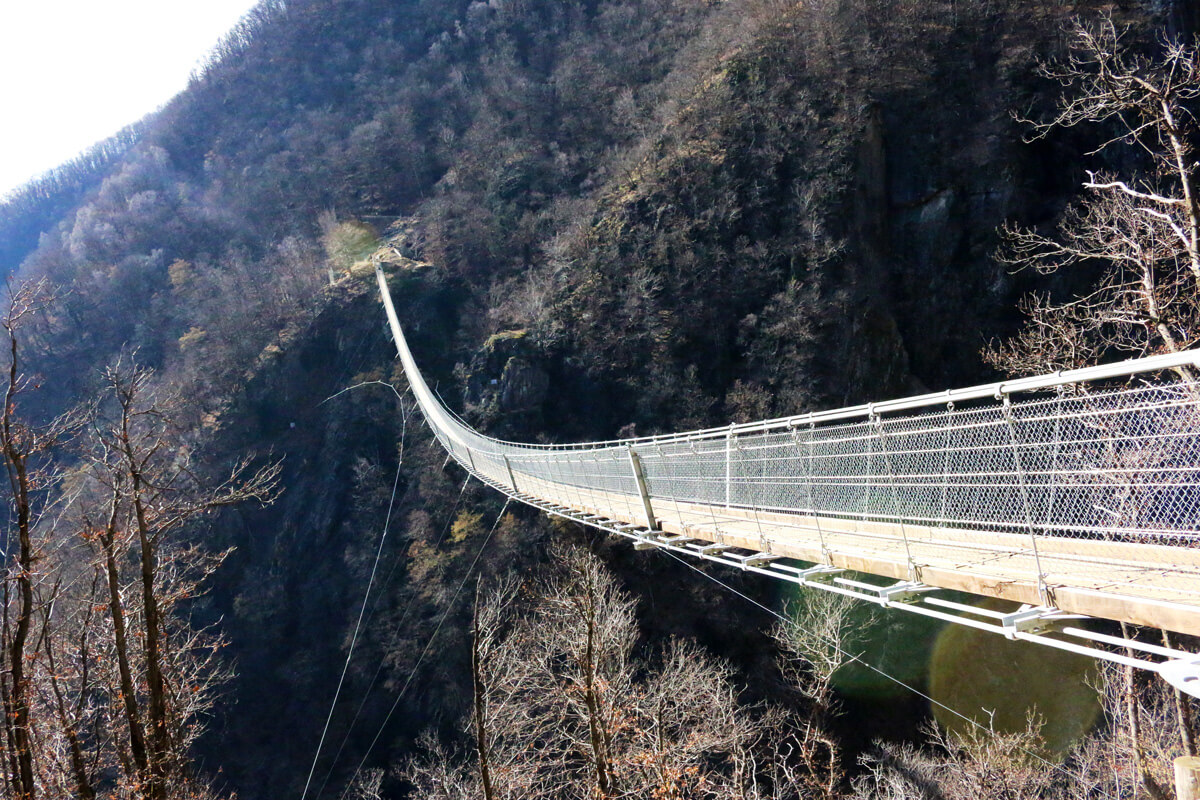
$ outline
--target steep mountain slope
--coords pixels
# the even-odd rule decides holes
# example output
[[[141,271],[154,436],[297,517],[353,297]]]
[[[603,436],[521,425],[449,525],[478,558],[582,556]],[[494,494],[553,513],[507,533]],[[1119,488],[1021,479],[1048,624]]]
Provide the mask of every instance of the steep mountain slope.
[[[244,798],[299,794],[322,727],[396,478],[397,496],[376,604],[331,733],[340,745],[362,696],[369,697],[336,765],[323,759],[317,778],[338,791],[383,722],[500,508],[497,499],[446,467],[402,399],[373,381],[399,383],[371,284],[346,276],[329,288],[322,235],[352,217],[383,227],[405,217],[396,245],[434,265],[401,278],[396,289],[423,368],[470,421],[505,436],[561,440],[719,424],[983,380],[979,346],[1012,328],[1014,302],[1029,278],[1009,275],[991,261],[996,226],[1009,217],[1037,224],[1053,219],[1080,177],[1074,165],[1094,131],[1025,145],[1009,110],[1042,106],[1054,90],[1035,78],[1035,58],[1056,55],[1067,18],[1110,10],[1148,41],[1159,20],[1138,3],[987,3],[832,0],[827,2],[664,0],[293,0],[269,0],[226,42],[201,78],[156,118],[81,204],[59,219],[22,218],[21,229],[49,231],[20,274],[48,278],[66,290],[41,335],[47,350],[38,366],[53,394],[45,414],[70,406],[93,382],[95,368],[130,348],[194,400],[195,439],[215,469],[246,449],[285,457],[285,497],[271,510],[227,514],[208,536],[240,548],[215,583],[210,610],[230,634],[241,674],[205,748],[204,762]],[[643,570],[672,591],[645,620],[647,635],[695,633],[760,678],[769,671],[761,637],[743,614],[677,568],[615,552],[633,591]],[[369,761],[381,765],[403,754],[426,723],[453,728],[465,685],[463,607],[459,604]],[[487,561],[492,572],[530,564],[549,535],[573,535],[525,513],[501,521]]]

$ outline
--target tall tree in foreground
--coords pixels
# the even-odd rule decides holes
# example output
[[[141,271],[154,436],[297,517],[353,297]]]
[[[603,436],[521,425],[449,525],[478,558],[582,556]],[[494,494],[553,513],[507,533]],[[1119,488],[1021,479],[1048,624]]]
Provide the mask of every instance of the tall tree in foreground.
[[[1001,257],[1008,264],[1049,274],[1066,269],[1087,271],[1086,279],[1074,282],[1089,287],[1079,295],[1061,302],[1039,294],[1023,301],[1029,320],[1018,336],[984,354],[990,362],[1009,372],[1027,374],[1088,365],[1118,354],[1143,355],[1184,350],[1200,341],[1200,202],[1194,146],[1199,132],[1193,106],[1200,95],[1200,56],[1195,45],[1164,41],[1160,57],[1152,58],[1132,52],[1111,18],[1092,26],[1077,24],[1073,31],[1072,54],[1063,62],[1042,65],[1042,73],[1065,87],[1056,112],[1048,120],[1032,123],[1035,138],[1086,123],[1101,124],[1109,136],[1093,153],[1123,144],[1142,156],[1149,169],[1126,177],[1091,171],[1083,185],[1088,192],[1067,210],[1054,236],[1014,227],[1005,228],[1008,246]]]
[[[87,800],[202,800],[213,795],[189,764],[189,750],[226,672],[218,657],[223,640],[211,630],[192,626],[187,609],[226,554],[208,552],[188,540],[202,517],[218,507],[246,501],[270,502],[276,494],[277,464],[253,471],[241,463],[213,487],[194,474],[184,433],[171,421],[176,405],[156,391],[152,373],[123,362],[102,372],[102,390],[87,408],[43,426],[35,425],[26,392],[37,383],[24,373],[20,357],[30,335],[28,326],[49,300],[41,285],[11,287],[0,325],[7,335],[7,382],[0,417],[0,447],[8,474],[9,502],[5,533],[1,688],[4,722],[0,735],[1,796],[15,800],[71,796]],[[72,440],[82,449],[66,450]]]
[[[56,423],[40,429],[17,410],[30,383],[21,360],[21,330],[49,299],[43,283],[8,287],[8,307],[0,323],[6,334],[7,365],[3,407],[0,411],[0,445],[8,478],[9,500],[4,548],[3,624],[2,629],[3,674],[0,678],[4,717],[4,750],[8,792],[19,800],[31,800],[38,795],[37,764],[33,711],[36,690],[33,684],[34,642],[37,606],[36,596],[43,547],[38,529],[46,486],[44,465],[39,463],[56,444],[62,429]]]
[[[201,716],[212,704],[222,673],[216,657],[222,643],[212,632],[195,630],[178,614],[226,554],[209,553],[182,540],[181,533],[216,508],[249,501],[270,502],[276,495],[278,466],[271,466],[252,472],[240,463],[215,487],[205,486],[193,472],[189,448],[172,420],[173,401],[156,392],[151,371],[122,362],[104,371],[105,392],[91,431],[87,452],[90,490],[79,504],[79,522],[97,554],[96,568],[106,586],[106,651],[117,671],[109,670],[106,694],[114,700],[112,740],[130,792],[147,800],[165,800],[192,783],[187,752],[200,729]]]

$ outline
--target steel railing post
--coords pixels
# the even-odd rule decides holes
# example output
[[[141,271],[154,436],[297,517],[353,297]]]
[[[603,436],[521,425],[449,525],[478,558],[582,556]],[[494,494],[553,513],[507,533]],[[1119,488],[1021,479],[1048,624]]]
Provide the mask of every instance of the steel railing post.
[[[731,467],[733,438],[733,425],[731,424],[726,436],[725,459],[725,506],[727,510],[731,505],[731,483],[732,471]]]
[[[815,427],[810,423],[807,447],[807,466],[804,480],[808,509],[808,513],[812,516],[818,535],[823,562],[830,565],[832,555],[827,545],[817,510],[815,506],[812,489],[815,472],[815,451],[814,447]],[[794,440],[799,451],[799,429],[793,429]]]
[[[1053,606],[1048,589],[1038,550],[1036,532],[1031,512],[1028,488],[1012,411],[1010,395],[1004,394],[1003,399],[1003,413],[1008,429],[1026,525],[1030,536],[1036,571],[1039,597],[1043,605],[1048,607]]]
[[[507,455],[501,454],[508,474],[510,484],[514,492],[518,492],[518,490],[513,470],[509,459]]]
[[[1064,418],[1063,409],[1065,388],[1060,386],[1057,390],[1057,398],[1055,412],[1055,419],[1050,469],[1050,489],[1046,509],[1045,519],[1046,531],[1053,525],[1053,520],[1060,482],[1059,469],[1059,459],[1062,440],[1062,423]]]
[[[879,441],[880,454],[882,455],[892,493],[894,506],[891,510],[891,516],[899,526],[907,560],[910,580],[919,580],[920,576],[918,567],[913,557],[906,527],[904,523],[904,516],[901,512],[901,504],[899,492],[895,479],[895,471],[889,451],[881,419],[878,414],[871,413],[871,422],[875,429],[875,436]]]
[[[955,407],[953,401],[947,403],[946,420],[944,432],[942,452],[942,467],[941,498],[937,525],[941,527],[947,527],[947,510],[949,490],[949,466],[951,427]]]

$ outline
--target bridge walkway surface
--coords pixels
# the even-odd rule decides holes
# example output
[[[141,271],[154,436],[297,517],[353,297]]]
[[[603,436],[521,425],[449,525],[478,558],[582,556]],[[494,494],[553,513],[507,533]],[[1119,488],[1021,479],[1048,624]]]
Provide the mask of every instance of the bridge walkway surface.
[[[701,546],[716,545],[938,587],[1029,604],[1042,604],[1038,581],[1049,587],[1049,602],[1063,611],[1200,635],[1200,548],[1183,548],[1141,543],[1039,538],[1036,559],[1027,535],[777,513],[743,508],[665,501],[652,504],[657,531]],[[519,493],[558,503],[579,515],[604,519],[649,531],[640,496],[592,491],[516,472]],[[494,474],[488,482],[502,487]]]

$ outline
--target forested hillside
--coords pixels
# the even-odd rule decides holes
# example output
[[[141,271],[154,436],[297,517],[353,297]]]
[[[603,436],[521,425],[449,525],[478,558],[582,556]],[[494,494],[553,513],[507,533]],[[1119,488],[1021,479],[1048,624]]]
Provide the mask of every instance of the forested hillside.
[[[1088,169],[1144,167],[1133,149],[1085,157],[1112,133],[1102,126],[1066,128],[1027,144],[1013,114],[1044,116],[1061,89],[1038,74],[1038,61],[1064,57],[1070,21],[1112,16],[1134,50],[1156,53],[1160,34],[1192,35],[1200,13],[1188,2],[975,0],[264,0],[216,51],[185,93],[125,134],[0,205],[0,262],[20,283],[45,279],[52,295],[23,330],[22,355],[38,391],[19,410],[38,423],[75,408],[114,383],[108,364],[138,362],[158,390],[179,395],[177,447],[194,461],[187,474],[219,483],[243,457],[281,469],[274,504],[212,508],[185,525],[186,541],[226,555],[202,599],[181,604],[194,625],[216,625],[235,674],[219,692],[193,753],[217,793],[248,799],[301,796],[355,629],[364,588],[379,548],[378,579],[307,796],[336,798],[359,766],[398,767],[427,728],[458,749],[471,700],[471,575],[533,574],[553,539],[587,543],[613,570],[634,621],[629,644],[657,654],[676,636],[727,662],[743,703],[803,704],[778,664],[768,616],[685,568],[512,507],[444,462],[405,393],[372,283],[355,264],[382,244],[403,321],[424,372],[452,407],[480,429],[508,438],[560,441],[718,425],[979,382],[993,377],[979,351],[1018,328],[1017,298],[1031,289],[1071,292],[1073,279],[1012,272],[993,257],[1004,221],[1045,228],[1058,219]],[[827,796],[848,791],[856,752],[889,731],[844,730],[845,754]],[[416,773],[381,772],[383,797],[402,796]],[[725,575],[761,603],[778,605],[772,586]],[[900,709],[896,736],[913,736],[924,707]],[[66,444],[51,460],[67,471],[85,449]]]

